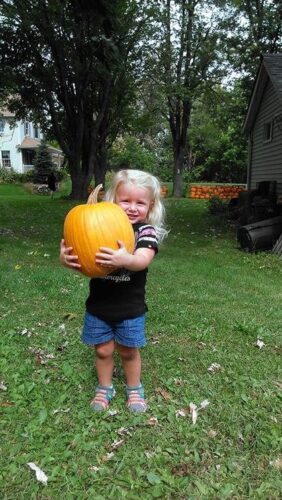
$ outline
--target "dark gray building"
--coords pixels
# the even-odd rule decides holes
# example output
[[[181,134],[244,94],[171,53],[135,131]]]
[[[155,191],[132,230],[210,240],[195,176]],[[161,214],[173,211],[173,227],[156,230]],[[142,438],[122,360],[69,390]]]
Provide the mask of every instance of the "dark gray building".
[[[282,53],[263,55],[254,86],[249,106],[244,124],[244,131],[248,134],[249,142],[248,173],[247,181],[249,190],[256,189],[259,182],[266,181],[275,181],[277,186],[277,194],[282,196]]]

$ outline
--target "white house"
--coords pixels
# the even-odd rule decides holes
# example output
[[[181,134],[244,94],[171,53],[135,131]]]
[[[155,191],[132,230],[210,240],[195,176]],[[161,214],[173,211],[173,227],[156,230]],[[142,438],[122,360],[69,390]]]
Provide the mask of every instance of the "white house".
[[[15,172],[24,173],[33,167],[36,150],[39,146],[43,137],[42,132],[38,126],[28,121],[14,121],[14,114],[6,109],[0,109],[0,167],[14,170]],[[55,167],[60,168],[63,162],[63,155],[61,150],[49,145],[48,148],[52,158]]]

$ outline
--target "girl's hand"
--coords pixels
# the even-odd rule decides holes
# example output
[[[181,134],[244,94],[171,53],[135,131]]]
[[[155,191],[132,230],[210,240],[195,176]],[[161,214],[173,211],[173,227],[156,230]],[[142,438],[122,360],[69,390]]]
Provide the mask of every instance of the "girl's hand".
[[[127,268],[131,261],[133,256],[127,251],[125,246],[123,242],[118,241],[119,249],[115,250],[107,247],[101,247],[100,252],[96,254],[96,263],[104,267],[110,268],[112,270],[119,268],[123,268],[123,267]]]
[[[147,268],[151,262],[155,255],[155,250],[152,248],[140,248],[135,250],[134,254],[128,253],[123,242],[118,241],[119,249],[115,250],[105,247],[100,247],[100,252],[96,254],[96,263],[101,265],[101,266],[109,268],[111,272],[118,268],[125,268],[130,271],[140,271]]]
[[[71,254],[73,248],[71,247],[66,247],[64,239],[61,240],[60,249],[60,262],[65,266],[71,269],[77,270],[81,270],[81,266],[78,262],[78,256],[74,255]]]

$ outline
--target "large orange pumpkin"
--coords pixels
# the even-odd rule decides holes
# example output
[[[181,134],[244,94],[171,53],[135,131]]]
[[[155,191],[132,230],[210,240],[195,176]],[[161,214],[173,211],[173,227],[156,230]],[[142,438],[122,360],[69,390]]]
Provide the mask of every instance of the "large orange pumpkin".
[[[128,252],[132,253],[134,249],[135,240],[132,226],[125,212],[117,205],[113,203],[104,201],[97,203],[97,197],[102,185],[99,185],[90,195],[86,204],[76,206],[70,210],[66,217],[64,224],[64,237],[66,246],[73,247],[72,253],[78,256],[78,261],[81,266],[82,273],[90,277],[101,277],[113,272],[95,263],[95,256],[102,246],[117,249],[119,248],[117,240],[121,240],[125,245]]]

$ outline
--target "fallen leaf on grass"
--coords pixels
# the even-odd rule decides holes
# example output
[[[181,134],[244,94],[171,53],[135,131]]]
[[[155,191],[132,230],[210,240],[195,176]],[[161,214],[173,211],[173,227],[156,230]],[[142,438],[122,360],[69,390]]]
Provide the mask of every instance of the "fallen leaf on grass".
[[[32,331],[31,333],[27,328],[24,328],[20,333],[20,335],[25,336],[25,334],[28,338],[32,335]]]
[[[7,401],[3,402],[0,402],[0,407],[7,407],[14,406],[15,403]]]
[[[5,391],[7,391],[7,386],[3,384],[5,383],[2,381],[0,383],[0,390]]]
[[[65,342],[59,346],[57,347],[57,351],[63,352],[65,350],[69,343],[67,340],[66,342]]]
[[[77,318],[77,314],[70,312],[69,312],[67,313],[63,316],[64,321],[65,320],[72,320],[76,318]]]
[[[274,461],[270,462],[270,466],[271,464],[275,469],[280,470],[282,470],[282,455],[281,455]]]
[[[196,423],[198,416],[198,411],[205,409],[209,404],[210,404],[208,400],[204,400],[200,403],[199,407],[195,404],[191,402],[188,408],[184,408],[176,411],[176,417],[185,417],[190,414],[191,414],[192,422],[194,424]]]
[[[90,465],[89,470],[96,473],[97,472],[101,469],[100,468],[96,466],[91,466]]]
[[[152,426],[156,426],[158,424],[158,420],[157,417],[152,417],[147,420],[148,425]]]
[[[113,450],[115,450],[121,446],[122,446],[123,442],[124,444],[124,439],[120,439],[122,440],[116,440],[110,445],[110,449]]]
[[[158,344],[159,342],[159,341],[158,337],[152,337],[150,340],[151,343],[154,344]]]
[[[118,414],[118,411],[116,410],[109,410],[108,413],[109,416],[114,416]]]
[[[278,421],[276,417],[274,416],[270,416],[270,418],[273,422],[278,423]]]
[[[217,363],[212,363],[208,369],[208,372],[212,373],[216,373],[220,371],[221,369],[221,365]]]
[[[53,359],[56,357],[52,354],[49,354],[44,352],[41,348],[37,348],[29,347],[28,350],[35,355],[36,361],[40,364],[45,365],[49,359]]]
[[[122,436],[127,435],[131,436],[132,435],[131,433],[131,429],[132,431],[133,427],[129,427],[127,428],[121,427],[121,428],[117,430],[118,435]]]
[[[217,436],[217,432],[215,430],[211,429],[210,429],[208,433],[208,437],[213,438],[215,438]]]
[[[202,349],[206,347],[206,343],[202,342],[199,342],[197,345],[198,349],[202,350]]]
[[[257,348],[262,349],[264,346],[265,348],[265,344],[262,340],[258,339],[257,339],[256,343],[256,347],[259,347]]]
[[[104,456],[101,458],[101,462],[103,463],[108,461],[112,459],[111,458],[115,457],[114,456],[114,452],[110,452],[108,453]]]
[[[189,465],[186,463],[181,463],[174,467],[173,466],[172,472],[174,476],[179,477],[187,476],[190,474]]]
[[[48,478],[44,472],[35,464],[32,462],[27,463],[27,464],[30,468],[31,469],[36,472],[36,478],[37,480],[45,485],[47,485]]]
[[[189,405],[192,421],[193,424],[195,424],[197,420],[198,416],[197,405],[193,404],[195,403],[190,403],[190,405]]]
[[[204,409],[210,404],[208,400],[203,400],[200,404],[199,409],[201,409],[199,410]]]
[[[186,417],[190,411],[189,408],[187,409],[181,409],[176,411],[175,413],[176,417]]]
[[[183,380],[180,378],[175,378],[174,381],[175,385],[180,386],[183,384]]]
[[[163,389],[159,387],[155,389],[155,393],[158,394],[160,394],[164,399],[169,400],[172,398],[171,394],[164,389]]]
[[[68,409],[57,409],[53,411],[53,415],[54,415],[60,412],[63,413],[68,413],[70,410],[70,408],[66,408]]]

